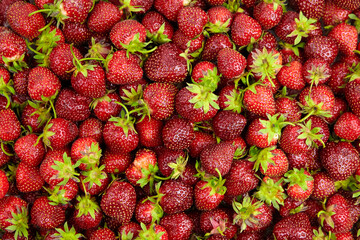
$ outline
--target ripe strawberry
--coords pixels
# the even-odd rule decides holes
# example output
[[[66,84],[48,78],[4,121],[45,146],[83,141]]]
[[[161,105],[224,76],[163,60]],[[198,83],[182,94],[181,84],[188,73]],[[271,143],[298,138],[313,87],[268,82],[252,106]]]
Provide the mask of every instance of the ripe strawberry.
[[[314,1],[308,0],[303,1],[295,0],[296,3],[300,11],[302,11],[307,18],[310,18],[318,20],[323,16],[323,13],[325,9],[325,0],[318,0]]]
[[[51,203],[46,196],[42,196],[42,197],[37,198],[33,204],[33,205],[30,212],[31,216],[31,224],[35,225],[37,227],[44,229],[51,229],[57,227],[65,222],[65,211],[61,206],[57,205],[52,205]]]
[[[38,136],[34,134],[30,134],[19,138],[15,143],[14,150],[17,155],[20,159],[23,162],[30,166],[38,166],[41,162],[43,159],[45,155],[45,148],[43,143],[41,142],[37,142]]]
[[[254,7],[253,17],[254,15],[255,20],[257,20],[261,26],[263,30],[267,30],[272,28],[276,26],[280,21],[283,14],[283,10],[281,4],[277,1],[269,1],[267,2],[263,1],[259,3]]]
[[[324,119],[327,123],[332,124],[346,111],[347,111],[347,105],[346,101],[340,98],[335,98],[335,103],[334,107],[330,110],[330,117],[324,118]]]
[[[120,114],[122,107],[117,103],[121,102],[121,100],[119,96],[114,92],[110,92],[105,95],[104,96],[99,98],[92,101],[91,106],[93,109],[94,115],[100,120],[104,122],[108,121],[112,116],[117,116]]]
[[[258,185],[259,181],[259,179],[255,176],[255,172],[253,169],[254,165],[255,164],[246,160],[234,160],[230,169],[229,174],[224,178],[226,179],[225,186],[227,188],[226,195],[240,195],[248,192],[253,189]]]
[[[360,137],[360,119],[354,114],[350,112],[345,112],[339,117],[334,126],[334,131],[336,135],[343,139],[350,141],[354,141]],[[349,126],[352,126],[350,131]]]
[[[328,174],[323,172],[320,172],[313,175],[314,181],[314,190],[312,194],[312,197],[315,199],[319,200],[323,200],[326,198],[328,198],[336,192],[335,185],[334,181],[332,180]]]
[[[45,182],[44,181],[39,173],[39,169],[38,167],[30,166],[23,162],[21,162],[18,166],[16,172],[16,185],[17,189],[21,192],[31,192],[40,190],[43,186]]]
[[[64,185],[60,185],[62,186],[56,185],[50,185],[48,190],[47,191],[49,194],[48,199],[56,205],[61,204],[67,205],[65,204],[67,204],[77,196],[79,187],[78,188],[78,183],[71,179]]]
[[[345,89],[345,97],[348,104],[354,114],[358,117],[360,117],[360,95],[358,94],[360,91],[360,78],[358,78],[346,84]]]
[[[351,144],[347,142],[339,142],[337,143],[333,142],[329,142],[324,149],[320,150],[320,159],[323,166],[327,171],[332,178],[338,181],[343,180],[354,174],[360,163],[359,155],[355,148]]]
[[[346,55],[354,55],[354,52],[352,52],[356,49],[357,43],[357,31],[355,27],[351,25],[344,23],[340,23],[340,24],[336,26],[332,29],[328,35],[329,36],[333,38],[337,43],[340,51]]]
[[[158,166],[161,174],[166,177],[172,175],[174,169],[175,170],[180,172],[180,175],[182,172],[180,171],[184,171],[187,164],[186,156],[185,155],[184,151],[178,150],[173,150],[163,147],[159,149],[158,149],[156,153],[158,157]],[[175,169],[169,166],[169,164],[173,164],[174,163],[177,165]],[[179,169],[182,168],[184,169]]]
[[[303,79],[309,84],[312,86],[313,84],[317,85],[326,83],[329,79],[332,73],[332,71],[329,63],[322,59],[313,58],[309,58],[304,64],[302,70]]]
[[[202,33],[203,29],[208,21],[208,16],[205,11],[198,7],[192,7],[188,6],[180,9],[177,16],[177,19],[179,30],[183,32],[187,37],[193,38],[198,35]]]
[[[135,128],[139,135],[139,141],[142,146],[150,148],[151,147],[155,147],[160,146],[163,144],[161,136],[163,125],[163,121],[159,120],[153,118],[145,117],[142,121],[135,124]]]
[[[163,214],[161,210],[160,211],[160,207],[153,199],[149,198],[145,198],[137,202],[135,209],[135,216],[136,220],[140,223],[143,223],[147,225],[152,223],[152,221],[159,221]]]
[[[325,26],[331,25],[335,26],[340,23],[344,22],[348,17],[348,16],[351,12],[351,11],[344,9],[335,5],[333,1],[327,0],[326,2],[325,0],[325,5],[324,12],[322,18],[323,21]]]
[[[102,131],[103,125],[99,119],[89,117],[81,123],[78,130],[79,132],[79,138],[85,137],[89,137],[95,139],[97,142],[102,143],[103,139],[102,138]]]
[[[257,21],[251,17],[242,13],[238,13],[240,14],[235,15],[233,22],[231,26],[231,38],[236,45],[239,46],[246,46],[260,38],[262,32],[261,30],[261,26],[258,21]]]
[[[28,206],[27,202],[19,197],[13,196],[6,196],[0,200],[0,227],[7,232],[11,232],[16,234],[20,237],[27,237],[29,234],[28,217],[29,219],[28,212]]]
[[[14,89],[17,94],[23,95],[27,95],[28,79],[28,75],[30,71],[30,69],[25,69],[23,70],[18,72],[13,75]]]
[[[183,81],[186,77],[188,73],[187,68],[186,59],[179,55],[183,52],[174,44],[172,43],[166,43],[161,45],[153,52],[150,55],[145,62],[144,67],[145,72],[148,78],[153,81],[158,82],[175,83],[179,83]],[[173,70],[176,69],[176,71]]]
[[[312,148],[308,150],[307,151],[295,154],[289,153],[287,153],[289,164],[290,169],[295,168],[301,169],[302,168],[310,170],[308,171],[313,171],[319,169],[321,164],[319,158],[319,150],[316,148]]]
[[[167,214],[171,214],[180,213],[190,208],[193,204],[193,188],[188,185],[184,183],[173,180],[165,180],[161,185],[158,191],[161,195],[159,203],[163,210]]]
[[[109,32],[116,23],[119,22],[123,14],[115,5],[109,2],[99,1],[94,7],[90,14],[87,22],[89,29],[95,32],[100,33],[104,33]]]
[[[110,174],[113,173],[120,173],[125,171],[126,169],[130,164],[132,160],[129,154],[127,153],[111,153],[107,151],[106,151],[103,156],[101,160],[102,164],[106,165],[105,166],[105,171]]]
[[[244,56],[235,50],[234,50],[230,48],[227,48],[220,50],[217,55],[217,61],[219,72],[225,77],[229,79],[240,77],[243,73],[245,69],[246,65],[246,60]]]
[[[235,147],[230,143],[224,142],[220,142],[222,143],[209,145],[204,148],[200,155],[201,166],[204,168],[206,173],[216,176],[220,173],[222,177],[227,174],[230,170],[235,152]]]
[[[37,7],[30,3],[27,3],[23,1],[17,1],[10,5],[6,12],[6,19],[11,28],[18,34],[24,37],[29,39],[31,42],[35,38],[42,33],[38,30],[45,26],[45,20],[41,13],[37,13],[29,16],[29,14],[37,10]]]
[[[102,219],[103,215],[99,206],[95,198],[90,196],[91,195],[85,195],[83,196],[79,195],[76,199],[77,203],[76,203],[74,212],[73,213],[72,220],[75,226],[80,229],[84,229],[84,230],[98,227]]]
[[[333,38],[325,36],[314,36],[307,41],[304,48],[305,56],[307,58],[321,58],[330,63],[330,64],[334,62],[335,59],[338,54],[339,49],[336,42]]]
[[[335,4],[340,7],[348,10],[352,11],[360,7],[360,1],[358,0],[343,0],[345,1],[337,0],[333,0],[334,4]]]
[[[225,141],[232,140],[239,136],[242,132],[246,124],[246,119],[243,115],[236,113],[232,111],[227,111],[226,110],[218,112],[212,120],[212,124],[213,130],[217,137],[219,137],[223,140]]]
[[[71,150],[71,158],[73,162],[75,162],[80,161],[81,163],[79,167],[79,169],[85,171],[85,170],[89,170],[99,165],[99,161],[101,156],[101,150],[97,141],[92,138],[78,138],[72,143]]]
[[[168,42],[172,39],[174,33],[174,29],[170,22],[163,17],[160,13],[153,11],[148,11],[142,20],[142,24],[146,29],[147,33],[147,37],[149,38],[156,43],[161,44]]]
[[[275,100],[276,106],[276,113],[279,113],[284,116],[286,121],[293,122],[299,121],[301,119],[301,115],[300,108],[298,105],[297,101],[294,99],[286,97],[280,97]]]
[[[111,30],[110,35],[111,42],[119,49],[126,49],[130,52],[133,53],[137,52],[141,52],[141,48],[140,50],[139,47],[143,47],[146,39],[146,30],[144,26],[136,20],[129,19],[125,20],[119,22],[115,24]]]
[[[211,35],[206,41],[202,53],[202,60],[207,61],[214,61],[216,58],[218,53],[221,49],[228,48],[232,48],[232,44],[228,36],[227,36],[223,34],[213,34],[215,35]]]
[[[286,177],[285,182],[289,183],[287,190],[287,194],[292,198],[298,201],[304,201],[308,198],[309,198],[312,193],[314,189],[314,180],[310,173],[307,171],[303,169],[300,170],[295,168],[294,169],[287,172],[284,176]]]
[[[163,15],[168,19],[171,21],[175,22],[177,20],[177,16],[180,10],[185,6],[189,4],[189,1],[185,0],[177,0],[173,1],[161,0],[155,0],[154,2],[154,6],[157,11]]]
[[[209,235],[213,235],[211,234],[217,235],[221,234],[225,236],[229,239],[233,238],[236,232],[237,228],[232,222],[231,216],[224,210],[220,208],[216,208],[216,209],[209,211],[203,211],[200,216],[200,227],[203,232]]]
[[[0,192],[0,199],[4,198],[4,196],[8,193],[9,187],[9,182],[5,172],[2,170],[0,170],[0,181],[1,185]]]
[[[110,176],[104,171],[105,165],[101,165],[100,167],[95,167],[91,169],[86,171],[82,171],[79,178],[81,182],[85,183],[84,184],[80,184],[80,190],[86,194],[87,193],[93,196],[96,196],[105,191],[107,187],[111,181]]]
[[[1,141],[7,142],[8,141],[14,141],[19,137],[21,132],[20,123],[15,113],[12,109],[3,109],[5,110],[0,110],[0,121],[2,125],[0,132],[0,137]]]
[[[116,236],[114,232],[108,228],[100,228],[96,230],[91,234],[89,240],[116,240]]]
[[[224,4],[226,1],[227,0],[206,0],[206,2],[212,6],[215,6]]]
[[[56,97],[60,90],[61,86],[60,80],[58,78],[52,71],[47,68],[38,66],[39,67],[32,68],[29,73],[28,78],[28,85],[27,87],[28,93],[33,100],[42,101],[45,99],[50,100],[54,99]]]
[[[328,113],[334,106],[335,102],[335,98],[333,93],[330,88],[326,85],[322,84],[318,84],[320,85],[310,87],[312,86],[305,87],[302,91],[299,96],[299,101],[306,112],[310,115],[320,115],[318,116],[326,115],[327,118]]]
[[[146,225],[142,223],[141,225],[141,229],[138,234],[138,238],[143,239],[152,239],[167,240],[169,239],[168,234],[165,228],[155,223],[149,224],[146,227]]]
[[[273,230],[274,238],[275,236],[277,240],[296,239],[300,239],[299,238],[308,240],[312,239],[313,235],[313,230],[310,223],[308,216],[304,213],[296,213],[296,214],[285,217],[275,224],[275,226]]]
[[[189,239],[190,236],[194,227],[192,221],[188,215],[182,212],[174,214],[165,216],[161,219],[160,224],[166,231],[168,235],[168,239],[173,239],[184,240]]]
[[[262,117],[266,117],[268,115],[266,114],[274,115],[276,111],[275,101],[273,95],[271,91],[268,87],[261,85],[250,86],[244,93],[243,103],[246,109],[251,112],[257,115]]]
[[[345,198],[341,194],[336,193],[329,198],[326,203],[326,208],[318,213],[319,220],[325,231],[330,231],[334,233],[344,233],[350,231],[353,225],[353,223],[351,219],[349,210],[349,206]]]
[[[86,24],[80,23],[67,23],[62,29],[64,35],[67,43],[74,44],[75,46],[79,46],[86,43],[90,40],[92,32],[90,30],[87,26]]]
[[[134,188],[130,183],[124,182],[114,181],[107,189],[101,200],[100,206],[102,210],[105,214],[109,216],[117,219],[120,223],[124,224],[128,223],[131,219],[135,208],[136,202],[136,193]]]
[[[134,238],[138,237],[139,233],[142,229],[140,225],[141,224],[139,224],[135,222],[130,222],[128,223],[127,223],[117,227],[119,229],[113,228],[115,229],[119,232],[119,236],[126,239],[127,238],[133,239]],[[118,225],[120,225],[119,222]]]
[[[212,33],[221,33],[228,32],[232,23],[232,13],[226,7],[222,6],[215,6],[210,8],[207,12],[208,16],[209,19],[207,24],[206,25],[206,31]]]
[[[174,33],[172,40],[173,43],[184,52],[181,56],[186,57],[189,59],[193,61],[194,57],[197,57],[201,51],[202,47],[202,45],[205,41],[205,36],[202,34],[194,38],[192,38],[185,36],[185,34],[178,29]]]
[[[193,124],[189,121],[185,119],[179,118],[175,118],[168,120],[165,124],[163,129],[162,130],[162,139],[164,143],[165,147],[166,147],[173,150],[182,150],[188,148],[194,138],[194,135]]]

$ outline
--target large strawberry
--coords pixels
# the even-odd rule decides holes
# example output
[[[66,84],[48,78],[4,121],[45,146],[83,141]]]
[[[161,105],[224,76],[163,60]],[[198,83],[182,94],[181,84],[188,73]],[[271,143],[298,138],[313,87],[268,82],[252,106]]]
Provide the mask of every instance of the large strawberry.
[[[336,122],[334,126],[334,131],[336,135],[343,139],[351,141],[354,141],[360,137],[360,118],[358,117],[354,114],[350,112],[346,112],[341,115]],[[352,126],[351,130],[348,126]]]
[[[105,193],[102,197],[101,201],[100,206],[103,212],[107,215],[114,218],[118,221],[123,224],[128,223],[131,219],[135,208],[136,202],[136,193],[134,187],[130,184],[126,182],[114,181],[108,188]]]
[[[179,213],[188,209],[193,205],[193,188],[188,185],[184,183],[173,180],[167,180],[163,182],[158,190],[159,196],[160,194],[160,199],[159,203],[162,208],[166,214],[172,214]]]
[[[274,228],[273,233],[277,240],[296,239],[312,240],[313,233],[311,225],[308,216],[304,213],[296,213],[298,214],[291,215],[287,217],[282,219],[277,223],[276,223]]]
[[[221,50],[220,50],[217,55],[217,62],[219,70],[219,71],[222,75],[228,79],[233,79],[241,76],[243,73],[245,69],[246,65],[246,60],[244,56],[240,53],[230,48],[225,48]]]
[[[170,22],[163,17],[160,13],[153,11],[149,11],[144,17],[141,22],[144,26],[146,29],[147,33],[147,37],[151,39],[153,41],[158,44],[162,44],[168,42],[172,39],[174,33],[174,29]]]
[[[93,31],[98,33],[102,33],[110,31],[113,26],[120,20],[122,16],[122,12],[113,4],[108,2],[101,1],[96,4],[94,8],[91,12],[90,14],[87,22],[89,29]]]
[[[44,181],[39,172],[39,168],[38,167],[30,166],[27,164],[23,162],[21,162],[18,166],[16,172],[16,186],[19,191],[24,193],[28,192],[32,192],[39,191],[43,186],[45,182]]]
[[[252,43],[260,38],[262,32],[261,27],[261,26],[258,21],[247,15],[242,13],[235,15],[233,22],[231,26],[231,38],[237,46],[246,46]]]
[[[0,131],[0,139],[5,142],[9,141],[13,141],[17,139],[20,135],[21,130],[20,125],[20,123],[15,113],[12,109],[5,109],[0,111],[0,122],[2,123],[2,127]]]
[[[261,85],[255,84],[246,89],[246,90],[244,94],[243,101],[243,103],[246,109],[251,112],[257,115],[262,117],[266,117],[268,113],[270,115],[275,115],[276,109],[274,97],[271,91],[268,87]]]
[[[205,11],[198,7],[187,7],[181,8],[177,16],[177,20],[180,31],[181,31],[188,37],[193,38],[202,33],[203,29],[208,21],[208,16]]]

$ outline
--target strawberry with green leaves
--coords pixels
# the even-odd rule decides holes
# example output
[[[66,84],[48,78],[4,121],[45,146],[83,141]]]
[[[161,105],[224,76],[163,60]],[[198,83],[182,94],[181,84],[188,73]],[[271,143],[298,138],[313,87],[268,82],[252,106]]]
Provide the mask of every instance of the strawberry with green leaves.
[[[211,33],[225,33],[229,31],[232,23],[232,15],[231,13],[226,7],[222,6],[215,6],[210,8],[207,12],[209,19],[209,20],[205,27],[206,27],[206,32]]]
[[[360,137],[360,118],[358,117],[354,114],[350,112],[345,112],[338,118],[334,126],[334,131],[336,135],[343,139],[350,141],[354,141]],[[350,130],[349,126],[352,126]]]
[[[73,213],[72,219],[74,226],[75,226],[80,229],[84,229],[84,230],[98,227],[102,219],[103,215],[101,210],[100,207],[96,201],[96,199],[88,194],[83,195],[85,196],[78,195],[76,199],[77,202],[75,206],[75,210]]]
[[[283,1],[275,0],[266,0],[258,3],[254,8],[254,13],[253,13],[255,20],[257,20],[261,26],[263,30],[266,30],[271,29],[277,25],[280,21],[283,14]]]
[[[237,227],[233,224],[232,219],[232,218],[229,213],[225,211],[226,210],[221,208],[217,208],[210,211],[203,211],[200,216],[200,227],[202,231],[202,232],[206,233],[207,236],[216,235],[223,235],[230,239],[234,237],[237,231]]]
[[[159,13],[154,11],[150,11],[145,14],[145,15],[142,20],[142,24],[146,29],[146,31],[147,37],[157,44],[162,44],[168,42],[170,42],[172,38],[174,33],[174,29],[173,27],[168,20],[166,20],[164,16],[163,16]]]
[[[304,201],[308,198],[309,198],[313,191],[314,187],[314,180],[310,173],[307,171],[303,169],[298,169],[294,168],[294,169],[289,171],[285,173],[285,182],[289,183],[288,187],[287,188],[287,194],[292,198],[299,201]]]
[[[243,13],[240,13],[235,15],[233,22],[231,26],[231,38],[238,47],[247,46],[252,43],[253,43],[261,37],[262,30],[259,22],[253,18]]]
[[[243,100],[243,104],[248,111],[257,115],[261,117],[266,117],[268,113],[270,115],[275,115],[276,110],[275,101],[274,97],[271,91],[271,89],[266,86],[258,84],[253,84],[246,89],[244,93]]]
[[[122,101],[119,96],[115,92],[109,91],[108,92],[108,93],[101,97],[93,100],[91,104],[92,109],[93,107],[93,112],[96,117],[100,120],[104,122],[108,121],[112,116],[117,116],[120,114],[122,107],[117,103]]]
[[[147,225],[152,223],[153,222],[159,222],[160,220],[163,216],[163,211],[158,202],[156,198],[149,197],[144,199],[137,202],[135,210],[135,217],[138,222],[143,223]]]
[[[224,77],[228,79],[232,79],[240,77],[244,72],[247,63],[245,58],[242,54],[237,51],[230,48],[226,48],[219,50],[219,51],[216,58],[219,71],[220,74]]]
[[[71,158],[73,162],[81,161],[80,162],[79,169],[85,171],[85,170],[89,170],[99,165],[102,150],[101,149],[98,142],[95,139],[87,137],[89,138],[78,138],[72,143],[71,148]]]

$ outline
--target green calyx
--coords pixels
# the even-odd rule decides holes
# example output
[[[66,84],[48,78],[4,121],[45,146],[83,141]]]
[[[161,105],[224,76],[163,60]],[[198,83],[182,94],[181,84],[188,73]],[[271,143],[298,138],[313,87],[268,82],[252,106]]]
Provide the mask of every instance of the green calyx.
[[[313,230],[314,235],[312,239],[315,240],[335,240],[337,239],[335,235],[331,231],[327,233],[327,234],[323,232],[321,227],[320,226],[318,230],[313,229],[315,230]]]
[[[101,153],[102,151],[97,142],[93,142],[92,144],[91,142],[90,148],[88,145],[84,150],[79,152],[84,156],[82,158],[77,161],[80,161],[82,163],[86,164],[88,170],[98,166],[99,162],[100,159],[102,155]]]
[[[303,124],[299,124],[301,127],[300,132],[302,133],[297,137],[300,139],[305,139],[305,142],[308,147],[317,148],[319,147],[316,143],[315,141],[317,140],[321,142],[322,146],[325,147],[325,143],[323,142],[322,137],[324,137],[324,135],[318,133],[322,130],[321,129],[320,127],[316,127],[312,128],[312,121],[310,120]]]
[[[66,221],[64,225],[64,230],[60,228],[56,228],[54,229],[58,232],[53,234],[53,237],[58,237],[55,239],[64,240],[77,240],[83,238],[81,237],[85,237],[81,234],[76,232],[75,228],[72,226],[69,230],[68,224]]]
[[[123,44],[121,41],[120,44],[126,51],[126,54],[129,59],[129,53],[134,54],[139,54],[137,53],[144,54],[148,54],[156,50],[157,49],[156,45],[154,48],[148,50],[148,49],[145,48],[150,45],[152,42],[153,41],[146,42],[142,42],[139,40],[140,34],[138,33],[136,33],[133,38],[133,40],[131,40],[129,44]]]
[[[290,123],[285,121],[285,116],[281,114],[277,114],[273,115],[267,114],[268,120],[259,119],[264,128],[262,128],[259,132],[265,135],[267,134],[268,136],[268,143],[270,144],[273,139],[277,139],[276,140],[280,139],[281,135],[282,128],[292,123]]]
[[[109,56],[112,51],[112,46],[111,48],[110,44],[106,43],[102,40],[98,42],[97,43],[93,37],[91,39],[91,46],[86,55],[86,57],[90,58],[94,58],[103,59],[105,60],[103,56],[104,55]]]
[[[162,235],[166,232],[159,232],[157,233],[155,229],[156,228],[156,224],[152,224],[147,228],[145,224],[140,222],[141,228],[143,230],[139,231],[139,234],[137,238],[134,239],[137,240],[150,239],[157,240],[161,240]]]
[[[202,178],[202,180],[207,182],[207,184],[201,189],[210,188],[211,190],[209,195],[211,196],[215,194],[223,195],[225,194],[227,189],[224,185],[226,179],[222,179],[222,176],[219,170],[216,167],[216,170],[219,176],[218,178],[214,176],[210,175],[209,176],[205,174]]]
[[[275,162],[271,159],[275,156],[274,155],[272,152],[272,150],[276,149],[276,146],[268,147],[270,148],[260,149],[255,146],[251,146],[249,153],[250,156],[249,161],[254,162],[254,170],[258,172],[260,165],[263,170],[265,176],[269,165],[275,165]]]
[[[334,208],[335,210],[336,205],[331,205],[326,207],[326,199],[322,202],[323,204],[323,208],[324,210],[318,212],[317,215],[320,221],[321,226],[324,226],[324,221],[330,226],[333,228],[334,228],[334,222],[332,218],[333,215],[335,215]]]
[[[134,125],[136,119],[130,115],[130,114],[127,108],[122,103],[118,102],[115,102],[118,104],[122,106],[123,108],[120,114],[120,117],[112,117],[108,120],[115,123],[114,124],[114,125],[122,128],[126,137],[128,137],[129,130],[130,131],[137,133],[136,132]]]
[[[77,182],[79,182],[78,176],[81,174],[77,173],[75,169],[80,165],[80,162],[78,161],[74,164],[72,164],[71,158],[67,156],[67,155],[66,151],[63,155],[63,161],[54,161],[55,165],[50,166],[53,168],[53,169],[58,171],[57,175],[56,175],[52,178],[60,179],[64,179],[57,185],[64,185],[71,179],[72,179]]]
[[[24,61],[25,55],[25,53],[20,56],[15,58],[9,59],[11,58],[7,58],[3,56],[2,55],[2,59],[4,63],[4,65],[9,71],[13,73],[17,73],[19,71],[23,70],[24,68],[28,68],[28,66],[26,62]]]
[[[230,24],[231,18],[229,18],[226,22],[216,21],[215,23],[209,22],[205,25],[205,28],[207,32],[212,33],[225,33],[229,31],[230,29]]]
[[[235,87],[230,94],[231,95],[225,95],[227,99],[227,101],[225,102],[228,106],[223,110],[229,110],[240,114],[242,110],[243,106],[242,104],[243,92],[238,90]]]
[[[312,25],[318,21],[314,19],[309,18],[311,19],[306,18],[304,14],[300,10],[299,17],[300,18],[296,18],[295,21],[296,25],[296,29],[288,35],[286,36],[288,37],[292,37],[296,36],[294,43],[296,45],[300,43],[302,38],[308,37],[308,34],[312,31],[317,29],[318,28],[314,25]]]
[[[48,122],[51,117],[51,116],[50,112],[52,108],[47,106],[47,104],[43,102],[35,101],[34,102],[29,100],[28,101],[27,103],[33,108],[36,109],[31,115],[32,116],[36,114],[40,115],[39,116],[38,118],[39,126],[42,126]]]
[[[304,48],[305,44],[306,43],[302,42],[298,44],[294,45],[281,41],[279,42],[279,46],[280,46],[284,49],[289,49],[293,51],[296,56],[300,56],[299,48]]]
[[[89,63],[83,64],[80,62],[86,60],[84,59],[80,59],[82,60],[77,59],[77,58],[73,50],[73,46],[71,43],[70,48],[73,58],[73,64],[75,67],[74,74],[75,78],[79,72],[80,73],[85,77],[89,76],[88,75],[88,70],[93,71],[95,70],[96,65],[88,64]],[[98,59],[101,60],[103,59]]]
[[[279,210],[280,206],[278,205],[284,205],[284,201],[287,197],[284,190],[282,186],[283,178],[276,182],[275,183],[273,179],[267,179],[266,181],[262,181],[260,187],[258,187],[258,191],[254,193],[254,197],[255,197],[261,201],[265,202],[268,206],[272,205],[275,209]]]
[[[284,181],[288,183],[289,183],[289,187],[297,185],[304,191],[307,191],[308,189],[307,182],[312,181],[313,181],[313,177],[310,175],[305,174],[305,170],[303,168],[301,169],[294,168],[293,170],[290,170],[284,175],[285,179]]]
[[[187,156],[184,158],[183,156],[179,156],[176,160],[176,162],[174,163],[169,163],[168,166],[173,169],[172,173],[171,174],[171,179],[177,179],[182,175],[185,170],[188,160],[188,156]]]
[[[157,178],[156,174],[159,170],[157,163],[154,165],[150,164],[149,163],[148,168],[141,168],[142,178],[136,182],[142,187],[142,188],[148,184],[149,184],[151,194],[152,193],[154,192],[154,187],[155,181],[158,177]]]
[[[131,0],[119,0],[121,7],[118,9],[124,11],[124,12],[127,17],[127,18],[131,18],[133,13],[145,11],[141,6],[135,6],[131,5]]]
[[[240,232],[242,232],[248,227],[246,226],[252,227],[253,225],[258,223],[258,218],[257,220],[256,216],[261,214],[261,212],[257,210],[263,205],[263,202],[257,201],[253,203],[253,199],[248,196],[245,196],[242,202],[242,203],[235,201],[233,201],[232,206],[236,214],[235,218],[234,216],[233,224],[236,224],[240,226]]]
[[[320,81],[329,78],[331,75],[327,72],[326,71],[326,66],[323,65],[319,67],[312,66],[312,68],[307,72],[311,75],[307,77],[307,78],[311,80],[311,84],[310,89],[311,89],[314,83],[316,87],[318,85]]]
[[[78,202],[75,207],[78,211],[78,213],[76,217],[80,217],[84,215],[88,215],[89,214],[94,220],[95,218],[95,212],[99,212],[100,210],[100,208],[96,201],[95,197],[90,196],[92,195],[86,194],[83,196],[78,195],[77,200]]]
[[[16,214],[15,212],[10,213],[12,214],[12,217],[10,219],[6,220],[12,224],[6,228],[7,231],[15,233],[14,234],[15,239],[18,239],[19,237],[23,237],[27,238],[28,236],[28,228],[29,230],[28,221],[28,209],[25,207],[20,208],[17,208]]]
[[[85,176],[85,179],[82,180],[83,183],[89,183],[89,189],[91,189],[93,185],[94,184],[98,186],[100,186],[102,185],[101,180],[106,179],[107,177],[107,175],[105,171],[104,172],[105,166],[106,165],[102,165],[99,167],[95,166],[91,168],[92,169],[86,171],[82,171],[81,175]]]
[[[148,38],[152,40],[151,41],[159,45],[170,42],[172,40],[168,38],[168,35],[164,34],[165,26],[165,21],[160,27],[156,33],[150,33],[147,29],[147,33],[146,33]]]
[[[50,201],[49,204],[52,205],[57,205],[61,204],[65,205],[68,204],[71,199],[67,199],[69,198],[65,197],[66,191],[65,189],[60,189],[60,186],[56,186],[52,189],[44,188],[49,194],[48,199]]]
[[[36,47],[36,51],[41,52],[47,55],[50,54],[51,50],[57,46],[58,45],[57,42],[61,40],[61,37],[55,34],[57,33],[56,29],[51,30],[50,27],[48,27],[42,32],[38,38],[35,43]]]
[[[360,63],[358,64],[354,64],[349,68],[350,72],[346,77],[346,80],[347,78],[348,82],[350,82],[354,81],[356,79],[360,78]]]
[[[215,102],[218,100],[218,96],[216,95],[206,87],[202,85],[198,84],[188,84],[188,85],[187,89],[191,92],[197,94],[193,98],[189,100],[189,102],[194,104],[194,108],[202,108],[205,115],[210,109],[210,105],[211,106],[216,109],[220,108],[218,104]]]
[[[51,145],[51,143],[49,139],[50,137],[55,135],[55,133],[49,130],[53,125],[53,123],[49,123],[50,119],[48,119],[46,124],[43,130],[43,133],[40,135],[39,136],[35,145],[37,145],[41,139],[46,147],[52,148]]]
[[[331,111],[323,110],[322,107],[324,104],[323,102],[316,104],[309,94],[308,96],[305,96],[305,99],[306,105],[299,104],[302,109],[302,113],[306,114],[306,116],[297,122],[302,122],[308,118],[313,115],[316,116],[324,117],[328,118],[332,117],[332,116],[330,112]]]
[[[148,197],[142,202],[144,203],[146,201],[150,201],[152,203],[153,209],[151,210],[152,222],[152,223],[156,223],[155,222],[159,224],[160,221],[164,214],[164,212],[162,208],[159,203],[161,198],[155,197]]]
[[[56,19],[57,23],[57,28],[59,28],[60,24],[64,24],[64,20],[68,18],[69,18],[63,8],[63,0],[54,0],[54,3],[52,4],[44,4],[43,9],[40,9],[29,14],[29,16],[31,16],[37,13],[42,12],[47,14],[47,17],[54,19]]]
[[[183,53],[182,53],[178,55],[182,57],[186,60],[187,64],[187,69],[190,74],[192,71],[192,63],[198,58],[199,58],[204,48],[205,41],[202,42],[202,47],[193,52],[190,52],[191,42],[200,36],[197,36],[191,40],[187,42],[187,47]]]
[[[259,75],[261,76],[260,81],[261,82],[267,78],[271,83],[273,87],[275,85],[274,84],[271,79],[275,79],[276,75],[280,69],[281,69],[282,65],[278,63],[280,55],[280,53],[274,53],[273,51],[269,52],[264,46],[263,50],[256,49],[255,52],[252,52],[252,57],[254,60],[253,64],[250,66],[251,70],[254,75]]]
[[[15,94],[15,91],[13,87],[13,81],[11,80],[7,83],[6,84],[4,80],[2,75],[0,78],[0,94],[4,96],[7,100],[7,103],[6,108],[8,108],[9,107],[11,103],[11,99],[10,96]]]

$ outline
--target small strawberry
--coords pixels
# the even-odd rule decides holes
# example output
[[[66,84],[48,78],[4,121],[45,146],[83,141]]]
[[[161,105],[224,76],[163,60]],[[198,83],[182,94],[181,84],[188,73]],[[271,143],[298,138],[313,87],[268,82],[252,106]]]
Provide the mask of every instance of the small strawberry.
[[[98,166],[101,155],[101,150],[97,141],[92,138],[78,138],[72,143],[71,150],[71,159],[75,162],[80,161],[81,163],[79,167],[79,169],[84,171],[87,170],[92,169],[92,167],[94,167]]]
[[[161,146],[163,144],[161,136],[162,134],[163,122],[154,118],[145,117],[142,121],[135,124],[135,128],[139,135],[139,143],[143,146],[148,148],[153,147]]]
[[[178,118],[174,118],[172,119],[171,119],[166,122],[162,131],[162,139],[164,143],[165,147],[166,147],[173,150],[180,150],[188,148],[194,138],[194,132],[193,127],[191,122],[185,119]]]
[[[92,169],[84,171],[81,172],[80,177],[80,181],[84,184],[80,184],[80,190],[86,194],[88,193],[89,194],[93,196],[96,196],[100,194],[105,191],[111,180],[109,176],[105,171],[105,165],[100,165],[102,166],[97,166],[92,168]]]
[[[33,133],[41,133],[46,123],[50,118],[51,117],[50,108],[44,103],[39,102],[35,103],[31,101],[28,101],[28,105],[25,106],[23,110],[21,118],[21,122],[23,126],[29,129],[31,128]]]
[[[5,110],[0,110],[0,121],[2,125],[0,132],[0,140],[5,142],[10,141],[15,141],[20,135],[21,130],[20,125],[20,123],[15,113],[12,109],[3,109]]]
[[[179,30],[183,32],[187,37],[193,38],[198,35],[202,33],[203,29],[208,21],[208,16],[205,11],[198,7],[192,7],[188,6],[183,8],[178,12],[177,19]]]
[[[114,232],[108,228],[100,228],[96,230],[91,234],[89,240],[116,240],[116,236]]]
[[[141,223],[141,229],[139,232],[138,238],[136,239],[152,239],[167,240],[169,239],[168,234],[165,228],[162,226],[155,223],[151,224],[147,224],[149,225],[147,226],[143,223]]]
[[[43,186],[45,182],[44,181],[39,172],[39,168],[38,167],[30,166],[27,164],[23,162],[21,162],[18,166],[16,172],[16,186],[19,191],[24,193],[26,192],[30,192],[39,191]]]
[[[117,219],[120,223],[124,224],[129,223],[131,219],[135,208],[136,202],[136,193],[134,188],[131,184],[124,182],[114,181],[107,189],[102,197],[100,205],[101,208],[104,213],[109,216]]]
[[[246,46],[252,43],[253,43],[260,38],[262,32],[260,23],[258,21],[251,17],[242,13],[240,13],[235,15],[233,22],[231,26],[231,38],[237,46]]]
[[[163,211],[156,201],[156,200],[150,197],[148,197],[137,202],[135,210],[135,217],[138,222],[146,224],[150,224],[155,221],[159,221],[163,215]]]
[[[332,72],[331,68],[329,63],[322,59],[313,58],[309,58],[304,64],[302,70],[303,79],[309,84],[312,86],[314,83],[317,87],[318,84],[323,84],[327,82],[331,76]]]

